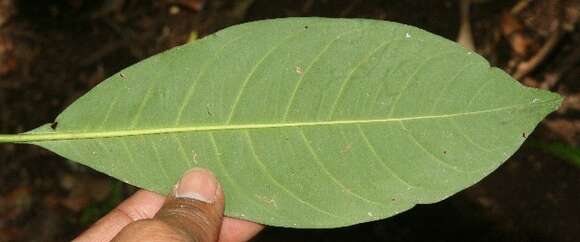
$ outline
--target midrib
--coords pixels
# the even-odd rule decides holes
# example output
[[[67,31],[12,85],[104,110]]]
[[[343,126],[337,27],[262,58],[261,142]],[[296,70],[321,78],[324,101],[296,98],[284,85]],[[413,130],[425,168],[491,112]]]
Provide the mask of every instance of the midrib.
[[[539,102],[509,106],[498,108],[460,113],[409,117],[377,119],[353,120],[343,120],[327,121],[305,122],[283,123],[253,124],[243,124],[200,126],[145,129],[139,129],[89,132],[64,132],[60,133],[56,132],[20,134],[12,135],[0,135],[0,143],[5,142],[35,142],[48,141],[71,140],[122,137],[132,136],[176,133],[191,132],[217,131],[236,130],[263,129],[299,127],[324,126],[358,124],[366,124],[396,122],[414,120],[448,118],[488,113],[505,111],[513,109],[524,108],[528,106],[543,104],[558,100],[554,99]]]

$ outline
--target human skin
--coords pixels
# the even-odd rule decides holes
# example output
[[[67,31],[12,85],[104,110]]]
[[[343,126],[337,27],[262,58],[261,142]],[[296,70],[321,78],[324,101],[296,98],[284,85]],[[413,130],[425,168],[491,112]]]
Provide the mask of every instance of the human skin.
[[[165,197],[150,191],[142,190],[137,192],[99,220],[87,230],[72,241],[78,242],[111,241],[125,242],[136,241],[155,241],[212,242],[237,242],[246,241],[250,239],[263,229],[263,225],[223,216],[224,202],[224,195],[219,183],[213,174],[207,170],[195,168],[187,172],[178,183],[171,194]]]

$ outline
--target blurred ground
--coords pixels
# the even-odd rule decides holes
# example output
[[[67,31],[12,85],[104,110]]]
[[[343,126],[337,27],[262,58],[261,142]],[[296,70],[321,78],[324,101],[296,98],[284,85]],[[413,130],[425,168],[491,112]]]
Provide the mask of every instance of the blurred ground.
[[[461,26],[469,22],[468,31],[462,33],[462,44],[471,44],[494,65],[502,67],[526,85],[552,90],[567,96],[563,106],[543,122],[519,151],[498,170],[473,187],[437,204],[419,206],[407,212],[385,220],[332,230],[304,230],[269,228],[254,241],[576,241],[580,236],[580,157],[579,153],[580,111],[580,33],[578,24],[580,0],[530,0],[526,1],[472,0],[469,18],[462,18],[460,0],[382,0],[282,0],[278,1],[256,0],[227,1],[223,0],[163,0],[153,1],[119,0],[90,1],[86,0],[37,1],[29,0],[0,0],[0,133],[15,133],[34,128],[51,120],[70,103],[108,76],[144,58],[187,41],[192,35],[201,37],[233,24],[260,19],[291,16],[357,17],[390,20],[414,25],[453,40],[457,38]],[[68,241],[136,189],[130,187],[36,147],[28,145],[0,145],[0,241]]]

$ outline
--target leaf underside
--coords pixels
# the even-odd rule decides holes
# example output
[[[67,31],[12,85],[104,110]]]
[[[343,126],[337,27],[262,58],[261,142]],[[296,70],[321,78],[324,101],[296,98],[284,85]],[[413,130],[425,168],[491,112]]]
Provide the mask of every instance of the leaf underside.
[[[218,176],[226,195],[226,215],[276,226],[308,228],[338,227],[390,217],[417,204],[437,202],[475,183],[495,169],[515,151],[544,116],[558,107],[561,100],[559,95],[522,86],[499,69],[491,68],[483,58],[447,40],[414,27],[383,21],[310,18],[289,18],[248,23],[225,29],[196,42],[178,47],[140,62],[107,79],[74,103],[58,116],[56,130],[48,124],[23,135],[23,141],[41,146],[131,184],[164,194],[168,192],[183,173],[193,167],[208,167]]]

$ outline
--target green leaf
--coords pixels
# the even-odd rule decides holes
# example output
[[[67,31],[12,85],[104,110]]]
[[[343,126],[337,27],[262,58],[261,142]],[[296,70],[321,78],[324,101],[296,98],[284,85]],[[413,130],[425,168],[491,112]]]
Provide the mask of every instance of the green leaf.
[[[311,18],[289,18],[248,23],[225,29],[205,38],[152,57],[126,69],[104,81],[61,113],[53,124],[48,124],[24,134],[0,136],[0,141],[36,144],[131,184],[161,193],[167,193],[182,174],[192,167],[207,167],[217,174],[227,195],[226,215],[278,226],[318,228],[343,226],[385,218],[406,210],[417,204],[437,202],[475,183],[495,169],[515,151],[543,117],[558,107],[561,101],[560,95],[522,86],[499,69],[491,68],[483,58],[447,40],[414,27],[384,21]]]

